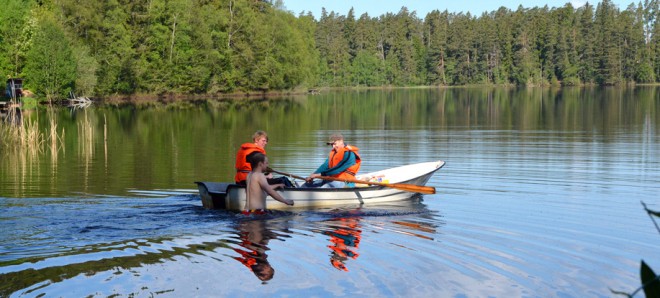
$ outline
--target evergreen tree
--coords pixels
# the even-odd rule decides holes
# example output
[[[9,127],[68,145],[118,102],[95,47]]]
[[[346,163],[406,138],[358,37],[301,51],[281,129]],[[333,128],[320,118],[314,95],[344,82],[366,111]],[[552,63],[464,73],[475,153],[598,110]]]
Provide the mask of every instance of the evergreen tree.
[[[497,50],[493,50],[491,56],[495,58],[496,64],[493,77],[496,83],[511,83],[515,81],[514,76],[514,41],[513,28],[515,25],[513,12],[501,6],[494,14],[495,27],[496,27]],[[499,52],[499,56],[497,56],[498,50]]]
[[[592,6],[587,3],[578,10],[580,26],[578,50],[579,60],[579,69],[578,73],[580,78],[583,83],[595,83],[596,79],[596,71],[597,65],[595,47],[596,49],[596,35],[594,24],[593,6]]]
[[[634,33],[636,34],[637,38],[634,46],[637,47],[638,56],[637,54],[636,69],[634,75],[634,81],[641,83],[650,83],[655,81],[655,76],[653,68],[651,40],[651,32],[653,23],[657,9],[657,1],[652,1],[646,0],[644,5],[640,4],[635,12],[637,26]]]
[[[349,58],[350,58],[348,41],[346,39],[343,30],[344,17],[332,12],[328,15],[324,8],[317,27],[316,40],[321,56],[324,57],[328,72],[320,74],[322,82],[331,86],[345,86],[347,82],[347,69],[350,64]]]
[[[596,33],[596,49],[595,53],[596,63],[596,79],[599,84],[604,85],[618,85],[622,80],[622,47],[623,47],[617,22],[618,11],[609,0],[605,0],[596,7],[594,26],[594,30]]]
[[[449,22],[448,13],[446,10],[442,13],[437,10],[434,10],[427,15],[424,22],[424,40],[427,51],[426,62],[426,71],[428,75],[426,83],[432,85],[440,84],[441,85],[447,85],[448,82],[445,71],[447,41]]]
[[[555,70],[557,79],[560,80],[562,85],[570,86],[579,84],[580,80],[578,75],[579,67],[578,47],[579,31],[579,23],[576,17],[576,11],[570,3],[555,11],[554,17],[559,33],[556,37],[556,43],[554,59]]]

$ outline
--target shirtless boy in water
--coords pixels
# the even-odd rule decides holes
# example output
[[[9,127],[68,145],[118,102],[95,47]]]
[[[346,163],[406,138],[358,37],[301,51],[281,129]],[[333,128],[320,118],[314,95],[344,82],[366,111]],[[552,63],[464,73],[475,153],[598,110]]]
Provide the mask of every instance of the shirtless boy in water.
[[[254,153],[250,161],[252,169],[246,180],[246,193],[247,197],[246,201],[246,205],[242,213],[247,215],[252,214],[261,214],[265,213],[266,207],[266,197],[268,195],[281,202],[290,206],[294,205],[294,200],[286,199],[276,192],[275,189],[284,187],[284,184],[279,184],[269,185],[264,174],[269,165],[267,156],[261,153]]]

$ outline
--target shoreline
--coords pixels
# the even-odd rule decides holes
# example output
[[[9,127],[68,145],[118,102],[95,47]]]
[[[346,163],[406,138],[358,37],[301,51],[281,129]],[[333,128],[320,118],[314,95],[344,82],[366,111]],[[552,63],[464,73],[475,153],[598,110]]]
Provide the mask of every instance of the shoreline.
[[[149,94],[135,94],[123,95],[119,94],[103,96],[93,96],[94,99],[108,103],[147,102],[155,101],[162,102],[184,101],[205,100],[212,99],[216,100],[231,99],[269,99],[290,96],[295,96],[316,95],[331,91],[354,91],[377,90],[417,89],[452,89],[475,88],[518,88],[518,86],[512,85],[476,85],[454,86],[447,86],[443,85],[435,86],[375,86],[371,87],[365,86],[337,87],[323,87],[304,89],[301,88],[292,90],[282,91],[245,91],[226,93],[183,94],[177,93]],[[544,88],[553,86],[537,86]]]
[[[117,94],[101,96],[92,96],[88,97],[96,101],[111,104],[140,103],[158,102],[167,103],[182,101],[213,100],[268,99],[295,96],[302,96],[323,94],[324,92],[347,91],[392,90],[419,89],[458,89],[481,88],[516,89],[525,89],[548,88],[553,89],[576,88],[613,88],[658,87],[660,83],[638,83],[615,86],[603,86],[584,84],[577,86],[543,85],[535,86],[522,86],[506,84],[502,85],[484,84],[476,84],[457,86],[436,85],[436,86],[423,85],[417,86],[373,86],[329,87],[307,88],[309,89],[300,88],[282,91],[239,91],[228,93],[214,93],[192,94],[172,93],[150,94]]]

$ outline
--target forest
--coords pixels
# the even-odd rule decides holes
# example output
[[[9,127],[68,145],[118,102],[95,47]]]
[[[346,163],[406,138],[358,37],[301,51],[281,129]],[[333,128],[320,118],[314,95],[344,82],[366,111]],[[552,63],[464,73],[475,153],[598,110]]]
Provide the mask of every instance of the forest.
[[[503,7],[480,15],[437,9],[422,17],[404,7],[400,11],[377,16],[355,15],[352,9],[345,14],[323,11],[319,17],[307,12],[296,13],[287,10],[283,1],[239,0],[114,0],[92,1],[64,0],[4,0],[0,11],[0,70],[4,77],[23,77],[27,88],[43,99],[54,100],[65,98],[70,91],[89,96],[152,94],[209,94],[301,90],[309,88],[329,87],[504,85],[533,86],[558,85],[622,85],[659,82],[660,78],[660,10],[657,0],[646,0],[622,9],[607,0],[577,8],[568,3],[561,7],[519,7],[514,10]]]

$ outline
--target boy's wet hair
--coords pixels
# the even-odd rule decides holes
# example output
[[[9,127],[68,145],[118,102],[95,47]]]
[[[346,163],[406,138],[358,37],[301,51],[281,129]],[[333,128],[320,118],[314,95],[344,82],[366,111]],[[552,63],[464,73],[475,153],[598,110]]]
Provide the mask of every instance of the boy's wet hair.
[[[258,152],[253,152],[255,153],[252,153],[246,158],[247,160],[250,164],[253,169],[261,162],[264,162],[266,158],[266,155],[262,153]]]

